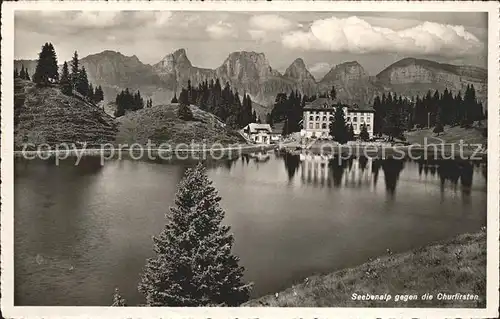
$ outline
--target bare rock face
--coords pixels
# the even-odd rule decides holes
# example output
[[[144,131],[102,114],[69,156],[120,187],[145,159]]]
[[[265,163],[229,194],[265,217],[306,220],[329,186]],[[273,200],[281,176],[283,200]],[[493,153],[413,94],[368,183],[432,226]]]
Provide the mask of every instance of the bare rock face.
[[[321,91],[329,91],[334,86],[337,93],[337,99],[345,103],[351,103],[366,104],[370,103],[379,92],[368,74],[360,64],[356,61],[350,61],[334,66],[323,78],[320,82],[319,85]]]
[[[308,70],[302,58],[298,58],[285,70],[284,76],[295,81],[298,88],[303,94],[310,95],[316,93],[317,89],[316,81],[312,74]]]
[[[274,101],[275,95],[280,92],[288,92],[295,88],[294,82],[286,78],[276,70],[272,69],[267,59],[263,53],[249,52],[244,51],[240,52],[234,52],[229,55],[220,67],[216,69],[216,76],[220,78],[221,83],[229,82],[231,86],[235,88],[240,92],[247,92],[258,101],[267,104],[271,101]]]
[[[194,85],[215,77],[215,73],[214,70],[194,67],[188,58],[185,49],[179,49],[174,52],[167,55],[159,62],[153,65],[152,67],[155,73],[165,82],[166,86],[176,91],[180,91],[182,87],[187,85],[188,79]]]
[[[459,66],[441,63],[422,59],[410,58],[405,58],[391,65],[385,69],[376,76],[377,81],[387,90],[410,96],[419,95],[423,95],[429,90],[433,91],[437,89],[442,91],[446,88],[455,93],[459,91],[463,93],[469,84],[474,85],[477,97],[484,102],[487,94],[487,70],[478,67],[468,66]]]

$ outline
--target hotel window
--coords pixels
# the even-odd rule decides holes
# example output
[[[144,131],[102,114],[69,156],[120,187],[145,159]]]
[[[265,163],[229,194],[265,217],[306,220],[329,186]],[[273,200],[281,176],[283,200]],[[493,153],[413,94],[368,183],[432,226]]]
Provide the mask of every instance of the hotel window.
[[[370,130],[371,127],[369,123],[367,126],[368,131],[369,130]]]
[[[319,123],[316,123],[316,129],[319,129]]]
[[[322,124],[322,129],[326,129],[327,128],[327,124],[325,123]]]
[[[320,117],[318,115],[316,118],[316,121],[320,121]]]
[[[357,117],[355,117],[357,116],[353,117],[353,122],[356,123],[357,121]]]
[[[309,129],[313,129],[313,123],[309,123]]]
[[[356,130],[357,130],[357,124],[353,124],[353,129]]]
[[[347,122],[350,122],[351,118],[349,117],[347,117]]]
[[[331,114],[329,118],[331,122],[332,121],[334,120],[334,116],[332,115]]]
[[[312,121],[313,121],[314,117],[311,115],[310,117],[309,115],[309,120]]]
[[[327,116],[323,116],[323,121],[327,121]]]

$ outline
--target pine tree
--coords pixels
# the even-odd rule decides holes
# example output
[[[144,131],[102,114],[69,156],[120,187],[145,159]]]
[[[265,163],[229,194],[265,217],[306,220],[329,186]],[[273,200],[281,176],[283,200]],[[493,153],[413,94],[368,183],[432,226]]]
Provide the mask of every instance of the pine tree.
[[[334,86],[332,86],[332,88],[330,92],[330,98],[333,100],[335,100],[337,96],[337,94]]]
[[[15,68],[14,73],[14,78],[18,78],[19,77],[19,73],[17,68]]]
[[[242,282],[243,273],[244,269],[238,265],[239,259],[230,252],[234,241],[233,236],[229,233],[230,227],[221,224],[224,218],[224,213],[219,203],[221,199],[206,174],[203,165],[199,164],[193,169],[188,169],[185,176],[179,185],[174,207],[170,207],[170,213],[166,216],[168,222],[158,237],[154,237],[154,246],[155,256],[147,261],[138,290],[145,295],[147,304],[151,306],[200,306],[219,305],[236,306],[248,300],[250,287]]]
[[[329,128],[330,132],[330,134],[333,138],[336,141],[341,144],[345,144],[348,140],[348,130],[346,124],[344,112],[342,106],[338,105],[335,110],[334,119],[331,123]]]
[[[172,98],[171,103],[178,103],[177,96],[176,98],[176,93],[174,93],[174,97]]]
[[[62,92],[67,95],[71,95],[72,93],[72,89],[71,84],[69,71],[67,62],[65,61],[63,65],[62,72],[60,78],[60,83]]]
[[[252,119],[252,123],[257,123],[257,116],[255,110],[253,112]]]
[[[183,88],[179,96],[179,104],[187,106],[188,104],[189,106],[188,92],[187,90]]]
[[[30,80],[30,76],[28,71],[27,68],[25,72],[25,76],[24,79],[29,81]]]
[[[363,141],[368,141],[369,139],[369,134],[367,128],[365,124],[363,124],[361,128],[360,135],[360,139]]]
[[[89,96],[89,84],[87,75],[85,67],[82,67],[82,68],[79,72],[76,82],[76,89],[78,92],[84,96]]]
[[[35,72],[33,77],[34,82],[40,85],[48,85],[46,84],[57,82],[59,74],[58,73],[57,59],[55,51],[53,45],[50,43],[45,43],[39,55]],[[29,77],[26,71],[25,77]]]
[[[355,139],[355,137],[354,128],[352,124],[349,124],[347,130],[347,135],[348,141],[354,141]]]
[[[113,297],[113,302],[111,306],[117,307],[121,307],[126,306],[126,301],[121,295],[118,288],[115,288],[114,294]]]
[[[72,89],[74,89],[76,90],[78,86],[80,70],[79,72],[79,64],[78,55],[77,51],[75,51],[71,62],[71,72],[70,77]]]

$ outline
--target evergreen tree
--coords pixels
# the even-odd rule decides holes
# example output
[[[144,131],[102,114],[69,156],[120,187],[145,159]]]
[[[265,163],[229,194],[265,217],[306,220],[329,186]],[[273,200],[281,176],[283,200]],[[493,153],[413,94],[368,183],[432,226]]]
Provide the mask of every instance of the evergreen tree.
[[[330,134],[334,140],[341,144],[345,144],[349,138],[348,133],[348,129],[346,125],[345,117],[343,107],[339,105],[335,109],[334,119],[331,123],[329,128]]]
[[[355,139],[355,137],[354,128],[352,124],[349,124],[347,130],[348,141],[354,141]]]
[[[65,61],[63,65],[62,72],[60,78],[60,83],[62,92],[67,95],[71,95],[72,93],[72,89],[71,84],[69,71],[67,62]]]
[[[221,199],[206,174],[203,165],[199,164],[193,169],[188,169],[184,178],[180,183],[175,202],[175,207],[170,207],[170,213],[166,216],[168,222],[158,237],[154,237],[154,246],[155,256],[147,261],[138,290],[145,295],[147,304],[151,306],[200,306],[219,305],[236,306],[248,300],[250,287],[242,282],[243,274],[243,268],[238,265],[239,259],[231,253],[233,237],[229,232],[231,228],[221,224],[224,218],[224,213],[219,203]]]
[[[75,51],[71,62],[71,71],[70,78],[72,87],[72,91],[73,89],[77,90],[80,74],[79,65],[78,55],[77,51]]]
[[[24,79],[29,81],[30,80],[30,76],[28,71],[26,68],[25,72],[25,76]]]
[[[178,103],[177,96],[176,98],[176,93],[174,93],[174,97],[172,98],[171,103]]]
[[[85,67],[81,67],[83,68],[79,71],[78,77],[76,81],[76,88],[77,92],[78,92],[84,96],[89,96],[89,84],[87,74]]]
[[[255,109],[253,112],[252,119],[252,123],[257,123],[257,117]]]
[[[18,78],[19,77],[19,73],[17,68],[15,68],[14,73],[14,78]]]
[[[274,125],[273,120],[271,114],[272,113],[267,113],[266,116],[266,123],[271,125],[272,126]]]
[[[368,141],[369,139],[369,134],[367,128],[365,124],[363,124],[361,128],[360,135],[360,139],[363,141]]]
[[[335,100],[337,96],[337,94],[334,86],[332,86],[332,88],[330,92],[330,98],[333,100]]]
[[[118,288],[115,288],[114,294],[113,297],[113,303],[111,306],[117,307],[121,307],[126,306],[126,301],[121,295]]]
[[[55,51],[53,45],[50,43],[45,43],[39,55],[36,68],[33,77],[34,82],[40,85],[48,85],[46,84],[57,82],[59,74],[58,73],[57,59]],[[30,77],[26,70],[25,77],[26,78]]]

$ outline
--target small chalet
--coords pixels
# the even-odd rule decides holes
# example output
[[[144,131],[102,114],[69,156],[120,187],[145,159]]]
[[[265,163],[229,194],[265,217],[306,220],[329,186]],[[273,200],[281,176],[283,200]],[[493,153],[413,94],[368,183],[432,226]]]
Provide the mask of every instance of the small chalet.
[[[268,124],[250,123],[242,129],[243,134],[249,139],[255,143],[264,144],[271,144],[271,137],[273,133],[271,126]]]

